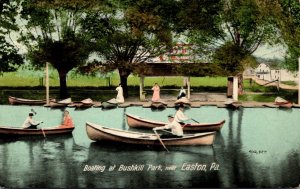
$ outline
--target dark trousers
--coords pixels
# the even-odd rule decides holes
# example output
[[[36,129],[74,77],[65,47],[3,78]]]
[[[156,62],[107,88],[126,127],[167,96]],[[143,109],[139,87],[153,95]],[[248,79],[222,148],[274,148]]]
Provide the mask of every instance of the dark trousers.
[[[31,125],[28,127],[24,129],[37,129],[37,125]]]

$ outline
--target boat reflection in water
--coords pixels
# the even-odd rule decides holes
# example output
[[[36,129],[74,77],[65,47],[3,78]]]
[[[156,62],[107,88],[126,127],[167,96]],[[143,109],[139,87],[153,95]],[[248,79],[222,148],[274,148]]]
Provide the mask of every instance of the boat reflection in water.
[[[71,135],[54,137],[43,136],[18,139],[0,140],[0,187],[13,188],[98,188],[125,188],[159,187],[176,188],[197,188],[202,187],[226,188],[230,187],[275,188],[298,187],[300,182],[300,136],[299,118],[300,109],[292,109],[285,111],[275,108],[246,108],[240,107],[237,111],[224,108],[210,107],[193,108],[186,110],[185,114],[201,122],[214,122],[225,119],[224,127],[216,133],[214,144],[209,146],[167,146],[169,153],[160,145],[155,146],[143,145],[128,145],[105,142],[94,142],[87,137],[85,125],[86,121],[105,125],[116,129],[129,130],[124,114],[127,113],[154,120],[166,120],[168,114],[174,114],[176,110],[172,107],[160,112],[153,112],[150,108],[134,107],[118,108],[104,111],[98,108],[92,108],[82,111],[76,111],[71,108],[67,108],[74,121],[75,128]],[[0,106],[0,125],[21,125],[32,107],[26,106]],[[41,107],[34,107],[37,113],[36,120],[42,120],[49,125],[58,125],[62,114],[60,110]],[[154,133],[150,129],[148,133]]]

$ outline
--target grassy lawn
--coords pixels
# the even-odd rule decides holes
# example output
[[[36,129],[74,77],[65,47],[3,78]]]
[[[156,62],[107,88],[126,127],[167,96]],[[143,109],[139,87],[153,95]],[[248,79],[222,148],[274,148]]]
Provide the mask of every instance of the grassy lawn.
[[[0,87],[3,88],[18,88],[11,94],[20,97],[29,97],[39,99],[45,95],[43,91],[44,87],[43,73],[27,72],[17,71],[19,72],[4,73],[0,77]],[[117,72],[109,74],[111,77],[99,76],[85,76],[72,73],[68,74],[67,83],[71,95],[78,96],[78,99],[88,97],[89,93],[95,89],[114,89],[119,83],[119,76]],[[289,91],[280,89],[279,92],[276,87],[265,87],[254,84],[250,86],[249,80],[244,80],[244,88],[245,94],[238,97],[240,101],[274,102],[274,99],[279,96],[294,102],[297,102],[297,91]],[[192,88],[194,92],[214,92],[227,93],[227,77],[191,77],[190,79]],[[145,87],[146,90],[150,90],[154,83],[158,83],[162,89],[167,89],[171,88],[179,89],[183,84],[184,77],[146,77],[144,81]],[[130,75],[128,79],[129,92],[133,95],[138,96],[138,89],[140,80],[138,76]],[[49,79],[52,95],[55,96],[58,94],[59,80],[58,75],[55,71],[51,71]],[[99,98],[109,98],[115,95],[113,92],[107,92],[99,94]],[[90,88],[88,93],[86,92],[85,88]],[[18,91],[21,87],[25,90]],[[100,92],[95,92],[96,95]],[[38,91],[39,88],[42,92]],[[2,90],[2,96],[4,95]]]
[[[89,76],[69,74],[67,80],[67,86],[72,87],[99,87],[116,86],[120,83],[118,73],[114,72],[107,78],[103,77]],[[4,73],[0,78],[0,87],[32,87],[43,86],[43,82],[44,78],[40,75],[28,74],[23,74],[19,72],[14,72],[10,73]],[[223,77],[191,77],[191,86],[196,87],[206,86],[217,87],[226,87],[227,83],[227,78]],[[152,87],[154,83],[158,83],[161,87],[168,86],[172,86],[181,87],[183,84],[183,77],[146,77],[144,83],[146,87]],[[50,86],[55,87],[59,87],[59,79],[57,73],[54,72],[50,74],[49,81]],[[130,75],[128,78],[128,86],[139,86],[140,80],[138,76]]]

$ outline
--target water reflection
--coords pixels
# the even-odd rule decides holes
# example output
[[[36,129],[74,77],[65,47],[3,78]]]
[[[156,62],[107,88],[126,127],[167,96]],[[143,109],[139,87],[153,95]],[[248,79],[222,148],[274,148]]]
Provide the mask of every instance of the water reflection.
[[[217,171],[197,171],[196,175],[194,171],[181,170],[184,163],[196,164],[194,163],[203,164],[209,166],[215,161],[212,147],[205,146],[201,147],[169,147],[170,153],[164,151],[159,145],[158,147],[139,145],[115,145],[114,143],[104,142],[92,142],[89,149],[89,153],[87,165],[105,165],[107,170],[111,166],[116,166],[114,171],[107,171],[95,173],[96,172],[91,172],[85,173],[86,177],[89,183],[88,187],[95,187],[95,183],[101,183],[101,186],[108,187],[113,185],[116,187],[156,187],[159,181],[159,187],[190,187],[198,185],[204,185],[211,182],[210,181],[215,178]],[[132,166],[131,165],[144,166],[142,170],[138,171],[124,171],[119,167],[123,166]],[[162,171],[152,170],[151,167],[162,165]],[[176,170],[165,170],[165,166],[176,166]],[[93,180],[89,179],[92,175]],[[109,179],[103,179],[105,178],[111,178]]]
[[[228,109],[212,107],[204,107],[187,109],[186,114],[190,117],[196,118],[202,122],[214,122],[225,119],[226,121],[221,131],[217,132],[214,145],[208,146],[168,147],[170,153],[166,152],[162,146],[142,146],[97,142],[92,141],[86,136],[85,125],[86,120],[109,127],[127,130],[129,129],[124,116],[126,112],[135,115],[155,120],[166,121],[168,114],[174,114],[176,110],[172,107],[160,112],[153,112],[150,108],[130,107],[128,108],[117,108],[110,110],[105,110],[94,108],[79,111],[67,107],[76,125],[72,135],[53,137],[28,137],[0,139],[0,186],[16,188],[33,187],[69,187],[73,188],[136,187],[223,187],[297,187],[300,182],[300,144],[299,109],[288,110],[264,108],[241,108],[235,111]],[[11,125],[16,126],[21,125],[31,108],[30,106],[0,106],[0,125]],[[62,110],[40,107],[33,107],[37,114],[35,119],[44,121],[46,127],[57,125],[61,122]],[[129,166],[134,164],[145,166],[142,171],[117,171],[120,165],[125,165]],[[183,165],[196,164],[207,165],[207,171],[195,171],[184,170]],[[106,171],[84,171],[85,165],[102,165],[106,167]],[[148,169],[149,165],[169,167],[176,166],[175,170],[152,171]],[[219,164],[218,170],[209,170],[212,163]],[[116,166],[114,170],[108,172],[109,166]]]
[[[82,172],[73,164],[76,163],[81,162],[81,160],[78,161],[74,156],[77,150],[72,135],[62,135],[64,136],[48,137],[45,140],[38,137],[25,137],[9,140],[10,139],[1,140],[1,163],[0,168],[1,186],[10,187],[50,187],[66,187],[71,186],[78,187],[77,181],[78,175]]]

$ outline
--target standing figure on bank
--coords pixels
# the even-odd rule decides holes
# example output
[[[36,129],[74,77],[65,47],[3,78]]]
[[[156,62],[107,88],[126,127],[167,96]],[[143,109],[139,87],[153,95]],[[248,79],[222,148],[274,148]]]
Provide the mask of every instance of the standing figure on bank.
[[[118,91],[116,99],[117,103],[124,103],[123,89],[120,83],[119,85],[116,89],[116,91]]]
[[[156,82],[152,88],[153,91],[152,102],[156,102],[160,101],[160,88],[158,84]]]
[[[32,118],[34,114],[33,113],[29,113],[29,115],[24,122],[22,126],[24,129],[37,129],[37,127],[40,123],[44,123],[42,122],[38,122],[33,120],[33,118]]]
[[[186,96],[186,91],[182,86],[181,89],[177,97],[177,99],[179,99]]]
[[[74,127],[74,124],[72,119],[70,115],[69,116],[69,111],[65,110],[63,116],[62,126],[61,124],[59,127],[60,128],[70,128]]]

